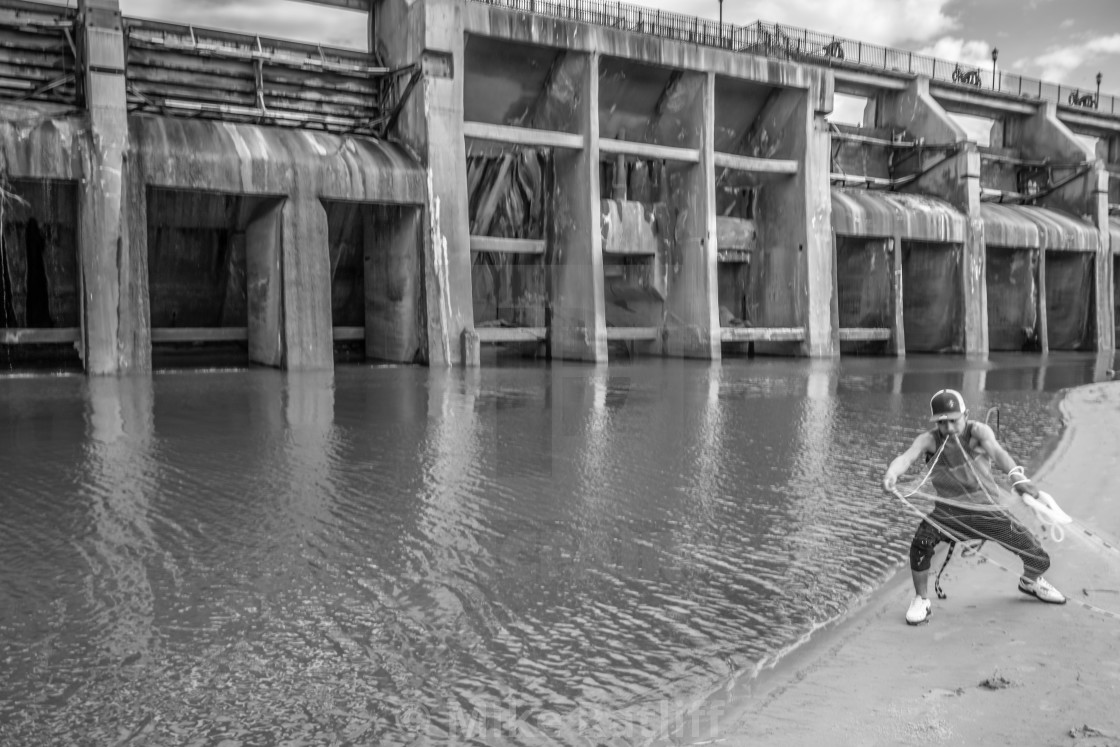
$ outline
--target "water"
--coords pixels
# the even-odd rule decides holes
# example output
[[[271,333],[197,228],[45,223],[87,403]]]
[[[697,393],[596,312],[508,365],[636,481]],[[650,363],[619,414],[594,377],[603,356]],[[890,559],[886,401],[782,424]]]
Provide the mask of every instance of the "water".
[[[0,378],[0,744],[29,744],[643,744],[665,733],[698,698],[760,666],[868,593],[902,565],[915,522],[877,487],[883,467],[924,426],[929,394],[944,385],[960,388],[976,416],[998,404],[1003,442],[1018,460],[1031,465],[1057,433],[1056,391],[1104,376],[1113,359],[1072,354],[1045,359],[1011,356],[983,364],[956,358],[728,361],[720,365],[656,360],[600,367],[541,364],[446,372],[404,367],[342,367],[332,374],[289,374],[268,370],[159,373],[148,379]]]

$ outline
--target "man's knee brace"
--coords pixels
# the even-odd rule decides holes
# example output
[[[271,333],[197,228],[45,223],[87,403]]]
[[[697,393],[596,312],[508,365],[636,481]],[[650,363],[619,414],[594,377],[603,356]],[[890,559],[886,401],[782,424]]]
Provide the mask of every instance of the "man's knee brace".
[[[912,571],[929,571],[935,548],[941,539],[940,532],[924,521],[915,534],[910,549],[910,566]]]

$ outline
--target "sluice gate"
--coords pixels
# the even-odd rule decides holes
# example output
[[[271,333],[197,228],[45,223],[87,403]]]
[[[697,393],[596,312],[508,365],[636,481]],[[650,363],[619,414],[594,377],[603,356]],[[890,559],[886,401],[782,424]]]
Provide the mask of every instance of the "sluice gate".
[[[718,359],[740,354],[814,356],[1114,349],[1120,228],[1109,212],[1120,203],[1120,115],[1008,90],[988,91],[954,80],[934,64],[868,65],[862,47],[762,24],[735,28],[614,4],[583,3],[566,13],[549,3],[380,0],[369,5],[370,54],[122,17],[116,0],[82,0],[76,10],[21,0],[4,0],[0,13],[0,173],[4,177],[2,340],[8,361],[53,359],[97,374],[142,370],[204,350],[242,363],[304,369],[363,359],[476,366],[484,348],[595,363],[640,354]],[[830,123],[837,93],[867,101],[861,125]],[[953,117],[959,113],[992,121],[990,143],[973,142]],[[1098,138],[1094,153],[1074,133]],[[355,0],[323,1],[354,9]]]

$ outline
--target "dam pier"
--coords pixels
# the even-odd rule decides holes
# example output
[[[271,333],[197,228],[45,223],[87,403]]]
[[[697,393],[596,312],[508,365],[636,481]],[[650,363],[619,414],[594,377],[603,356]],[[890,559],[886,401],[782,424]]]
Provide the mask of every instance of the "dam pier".
[[[245,363],[295,370],[328,370],[342,358],[477,367],[493,345],[560,360],[606,363],[617,354],[707,359],[750,354],[826,358],[837,356],[1114,350],[1120,297],[1120,112],[1116,99],[1067,87],[761,21],[741,27],[619,3],[518,0],[318,0],[319,4],[364,12],[370,48],[362,52],[122,16],[118,0],[79,0],[76,8],[19,0],[0,0],[1,346],[8,361],[61,360],[96,376],[150,371],[160,351],[235,350]],[[861,125],[830,122],[838,96],[865,102]],[[986,144],[968,135],[960,116],[991,123]]]

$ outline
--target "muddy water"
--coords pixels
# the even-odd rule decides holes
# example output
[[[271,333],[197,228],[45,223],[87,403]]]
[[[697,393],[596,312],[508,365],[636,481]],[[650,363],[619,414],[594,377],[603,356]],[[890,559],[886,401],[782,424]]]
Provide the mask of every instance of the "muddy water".
[[[1022,463],[1036,461],[1059,428],[1053,404],[1059,389],[1104,377],[1114,360],[1073,355],[971,362],[956,358],[733,361],[718,365],[656,360],[603,367],[525,364],[447,373],[407,367],[341,367],[332,374],[288,374],[267,370],[170,372],[133,380],[56,376],[0,378],[0,738],[3,744],[642,744],[668,731],[693,700],[751,671],[854,603],[901,566],[914,522],[877,489],[882,467],[924,424],[929,394],[944,385],[960,388],[977,415],[997,405],[1004,443]]]

